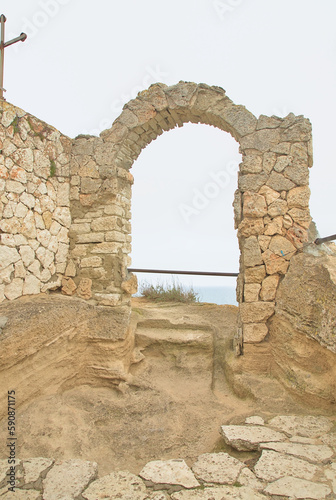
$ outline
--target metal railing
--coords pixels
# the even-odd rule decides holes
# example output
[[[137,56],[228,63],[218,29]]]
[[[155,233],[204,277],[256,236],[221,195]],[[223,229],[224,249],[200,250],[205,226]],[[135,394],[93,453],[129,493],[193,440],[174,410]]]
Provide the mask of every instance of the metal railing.
[[[130,272],[148,273],[163,274],[171,274],[188,275],[192,275],[215,276],[236,277],[240,274],[238,273],[230,273],[218,272],[196,271],[189,271],[167,270],[162,270],[144,269],[132,268],[128,268],[129,273]]]

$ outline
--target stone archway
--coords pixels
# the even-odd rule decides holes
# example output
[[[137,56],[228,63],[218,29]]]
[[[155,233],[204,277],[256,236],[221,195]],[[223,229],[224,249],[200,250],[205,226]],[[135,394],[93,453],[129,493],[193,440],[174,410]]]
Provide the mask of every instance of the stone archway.
[[[308,239],[308,228],[311,221],[309,206],[308,167],[312,166],[311,127],[309,120],[291,114],[284,118],[262,116],[258,119],[243,106],[233,104],[223,89],[195,83],[181,82],[171,87],[161,84],[154,84],[127,104],[110,129],[103,132],[100,137],[80,136],[74,140],[70,172],[70,191],[72,222],[70,233],[71,248],[68,274],[78,286],[77,293],[84,298],[92,298],[102,305],[129,305],[131,295],[134,291],[134,277],[128,273],[131,236],[130,217],[132,175],[128,171],[142,150],[164,132],[188,122],[208,124],[230,133],[239,144],[243,159],[238,176],[238,187],[234,199],[235,227],[238,231],[239,246],[241,251],[239,275],[237,282],[237,297],[239,304],[239,322],[236,340],[236,352],[241,353],[242,342],[260,343],[268,333],[267,322],[274,312],[276,291],[281,278],[287,271],[290,260]]]

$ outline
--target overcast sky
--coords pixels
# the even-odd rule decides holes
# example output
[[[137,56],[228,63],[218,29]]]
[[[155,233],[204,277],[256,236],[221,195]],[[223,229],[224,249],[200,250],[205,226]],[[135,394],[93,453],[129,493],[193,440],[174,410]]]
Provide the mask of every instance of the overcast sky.
[[[110,126],[120,113],[123,105],[141,90],[158,81],[171,85],[181,80],[222,86],[235,104],[242,104],[257,117],[261,114],[284,116],[291,112],[309,117],[313,125],[314,163],[310,178],[312,215],[322,237],[335,233],[335,198],[336,176],[334,149],[336,130],[336,29],[336,0],[184,0],[94,0],[1,0],[1,10],[6,16],[6,41],[26,31],[28,39],[5,50],[5,77],[6,99],[52,125],[71,138],[83,133],[96,135]],[[189,124],[162,135],[142,152],[132,170],[135,177],[133,192],[133,266],[186,270],[237,271],[239,253],[233,222],[232,204],[240,158],[237,144],[230,135],[212,127]],[[194,284],[228,284],[229,281],[195,279]]]

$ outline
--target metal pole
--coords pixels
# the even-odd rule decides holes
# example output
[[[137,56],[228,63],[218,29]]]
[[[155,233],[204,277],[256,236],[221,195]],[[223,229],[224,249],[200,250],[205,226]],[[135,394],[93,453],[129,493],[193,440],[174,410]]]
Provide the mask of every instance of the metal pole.
[[[4,81],[4,51],[5,27],[6,17],[2,14],[0,18],[1,24],[1,32],[0,53],[0,99],[3,99],[3,95],[4,87],[3,89]]]
[[[326,242],[331,241],[336,239],[336,234],[332,235],[328,237],[322,238],[318,238],[313,242],[318,245],[323,243]]]
[[[129,268],[128,271],[131,272],[149,273],[164,274],[170,274],[191,275],[196,275],[213,276],[238,277],[238,273],[228,273],[212,272],[190,271],[163,270],[143,269]]]

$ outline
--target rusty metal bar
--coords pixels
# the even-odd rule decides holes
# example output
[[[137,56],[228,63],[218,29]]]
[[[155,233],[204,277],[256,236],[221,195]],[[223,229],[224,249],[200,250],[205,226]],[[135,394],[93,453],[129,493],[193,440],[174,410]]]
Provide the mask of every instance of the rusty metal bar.
[[[336,234],[332,235],[328,237],[322,238],[318,238],[313,242],[317,245],[319,245],[325,242],[331,241],[336,239]]]
[[[187,271],[165,270],[160,270],[146,269],[128,268],[129,273],[130,272],[148,273],[163,274],[171,274],[190,275],[194,275],[215,276],[234,277],[238,277],[238,273],[224,273],[214,272],[192,271]]]
[[[19,41],[25,41],[27,39],[27,35],[25,33],[21,33],[19,36],[9,41],[4,43],[4,46],[5,48]]]

